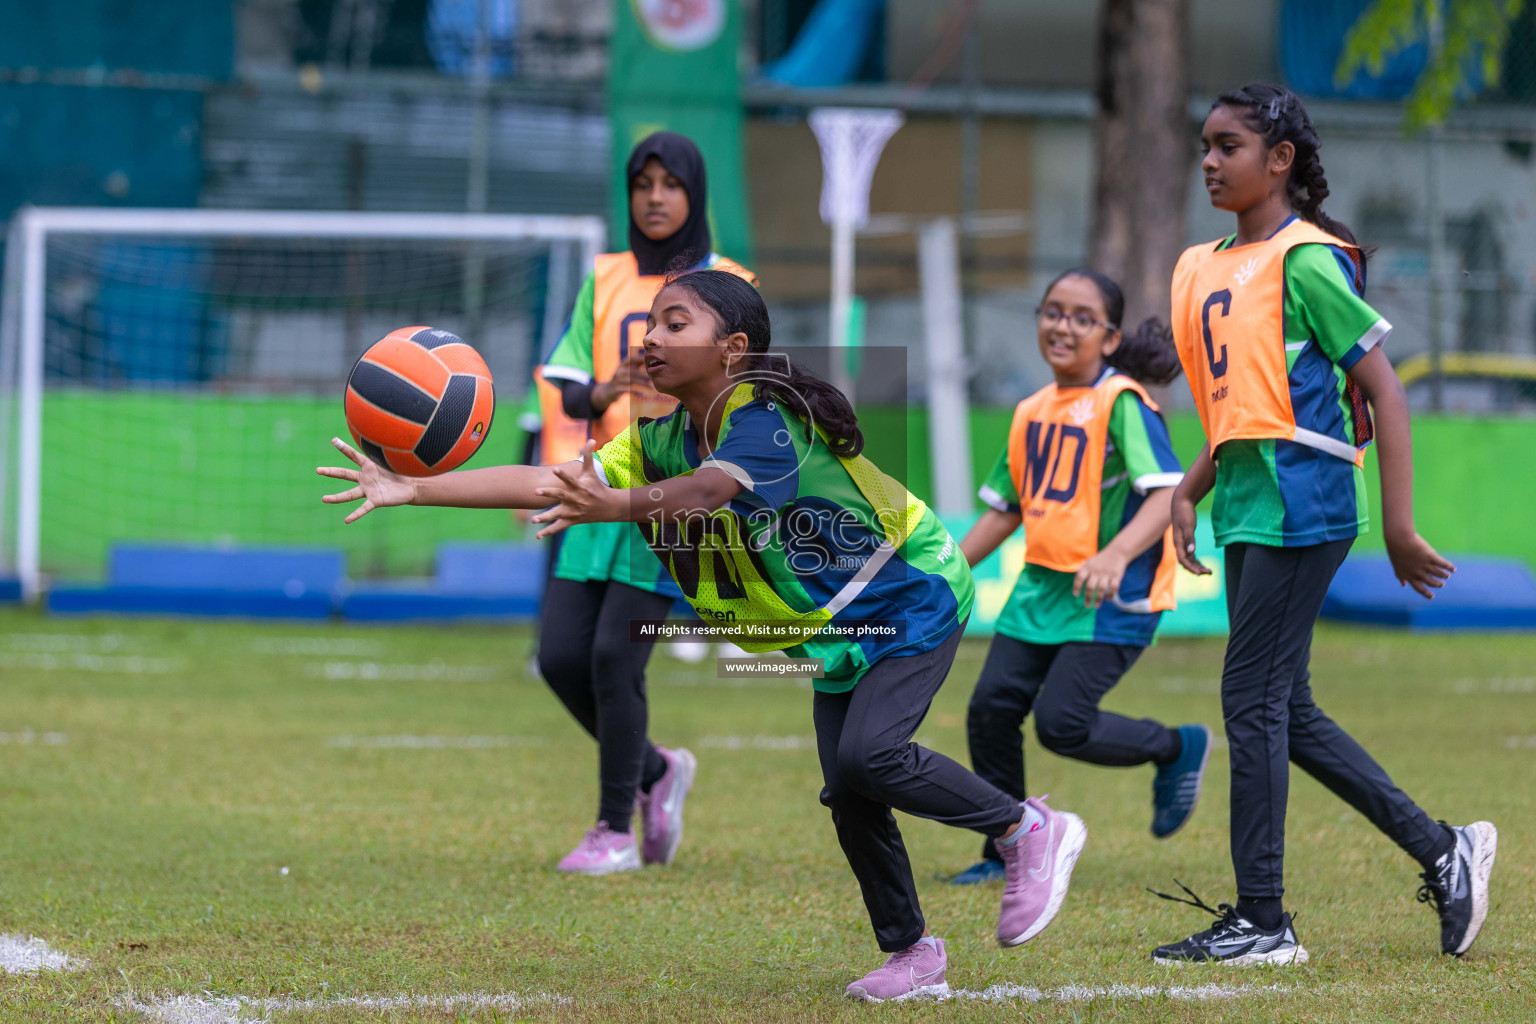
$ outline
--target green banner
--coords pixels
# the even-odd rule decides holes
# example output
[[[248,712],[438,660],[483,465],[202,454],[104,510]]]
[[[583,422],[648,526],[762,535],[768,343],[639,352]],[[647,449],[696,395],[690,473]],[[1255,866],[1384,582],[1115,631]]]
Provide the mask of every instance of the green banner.
[[[715,250],[749,266],[752,262],[752,242],[743,171],[742,109],[737,61],[740,27],[739,0],[617,0],[611,41],[608,98],[612,135],[611,236],[614,249],[627,248],[628,184],[624,177],[628,155],[636,143],[655,130],[671,130],[690,137],[704,154],[709,182],[709,222]]]

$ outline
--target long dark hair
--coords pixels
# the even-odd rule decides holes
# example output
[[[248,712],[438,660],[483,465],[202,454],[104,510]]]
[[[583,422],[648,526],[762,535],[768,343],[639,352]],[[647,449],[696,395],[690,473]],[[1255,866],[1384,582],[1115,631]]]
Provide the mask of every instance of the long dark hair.
[[[668,286],[685,288],[711,310],[720,325],[722,337],[740,332],[747,337],[750,359],[738,375],[754,384],[753,398],[783,402],[805,424],[806,440],[811,441],[814,428],[821,428],[834,455],[851,458],[862,453],[865,441],[849,398],[834,386],[802,368],[793,359],[776,359],[769,352],[772,339],[769,313],[756,287],[734,273],[705,269],[674,276]]]
[[[1134,331],[1122,334],[1121,344],[1104,360],[1109,366],[1143,384],[1166,385],[1176,378],[1182,370],[1171,329],[1154,316],[1141,322]],[[1120,330],[1126,301],[1119,285],[1109,276],[1087,267],[1077,267],[1063,272],[1051,281],[1044,292],[1046,296],[1061,281],[1070,277],[1080,277],[1093,283],[1101,296],[1107,320]]]
[[[1267,148],[1272,148],[1282,142],[1290,142],[1296,149],[1287,184],[1287,196],[1291,206],[1299,216],[1325,231],[1359,248],[1359,243],[1349,226],[1324,214],[1322,204],[1331,192],[1319,157],[1320,139],[1311,119],[1298,96],[1284,87],[1266,83],[1250,83],[1237,90],[1222,94],[1213,101],[1211,109],[1227,107],[1237,111],[1244,125],[1262,137]],[[1362,260],[1370,251],[1362,249]]]

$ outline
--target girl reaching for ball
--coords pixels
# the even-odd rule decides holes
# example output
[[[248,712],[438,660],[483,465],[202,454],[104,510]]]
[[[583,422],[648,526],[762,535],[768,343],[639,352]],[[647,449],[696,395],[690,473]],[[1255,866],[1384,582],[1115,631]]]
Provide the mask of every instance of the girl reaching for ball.
[[[635,530],[622,523],[584,522],[551,538],[551,572],[541,605],[538,662],[545,681],[575,719],[597,742],[600,791],[595,825],[557,865],[562,872],[605,874],[672,862],[681,838],[684,803],[697,765],[689,750],[660,747],[649,740],[645,670],[654,643],[630,634],[631,619],[664,619],[680,594]],[[630,249],[600,256],[581,289],[565,331],[536,376],[543,420],[541,461],[547,466],[575,459],[589,436],[601,447],[641,416],[666,416],[677,402],[653,390],[639,361],[645,320],[652,301],[675,266],[725,269],[752,279],[749,271],[711,251],[704,160],[696,145],[680,134],[659,131],[639,142],[628,159]],[[643,840],[637,843],[631,831],[631,814],[639,802]]]
[[[706,270],[680,276],[663,288],[651,306],[643,342],[645,369],[657,390],[681,402],[676,413],[630,426],[598,450],[588,441],[579,460],[552,467],[503,466],[418,479],[396,476],[336,441],[358,468],[322,468],[317,472],[355,485],[323,500],[332,503],[364,502],[347,516],[348,523],[377,508],[404,504],[537,509],[547,535],[589,522],[635,522],[693,607],[706,622],[735,622],[742,647],[822,660],[823,677],[816,679],[813,714],[827,805],[887,963],[849,986],[848,996],[872,1001],[947,991],[945,943],[929,934],[893,809],[993,836],[1007,872],[996,935],[1005,947],[1028,941],[1047,926],[1061,905],[1086,834],[1080,818],[1033,801],[1023,804],[950,759],[911,742],[954,658],[973,599],[973,579],[957,544],[927,507],[861,455],[864,437],[843,393],[770,351],[769,314],[754,286],[732,274]],[[754,623],[776,631],[771,639],[754,639]]]

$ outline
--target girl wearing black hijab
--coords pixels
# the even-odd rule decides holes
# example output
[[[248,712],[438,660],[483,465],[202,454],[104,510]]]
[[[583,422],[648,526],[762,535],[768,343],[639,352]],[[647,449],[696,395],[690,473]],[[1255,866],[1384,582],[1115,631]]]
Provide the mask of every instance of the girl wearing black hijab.
[[[562,872],[605,874],[672,862],[681,837],[683,806],[697,762],[687,749],[668,750],[650,743],[644,672],[652,644],[630,639],[630,620],[664,620],[681,593],[631,523],[601,523],[573,526],[562,533],[540,613],[539,665],[547,684],[598,744],[600,795],[596,824],[558,866]],[[670,416],[677,403],[652,391],[640,356],[650,304],[670,273],[707,268],[728,270],[756,283],[749,271],[711,251],[704,158],[692,141],[673,132],[657,132],[637,144],[628,161],[630,250],[600,256],[578,295],[566,332],[538,372],[543,418],[543,464],[574,460],[589,436],[604,444],[640,417]],[[637,845],[629,822],[638,800],[644,834]]]

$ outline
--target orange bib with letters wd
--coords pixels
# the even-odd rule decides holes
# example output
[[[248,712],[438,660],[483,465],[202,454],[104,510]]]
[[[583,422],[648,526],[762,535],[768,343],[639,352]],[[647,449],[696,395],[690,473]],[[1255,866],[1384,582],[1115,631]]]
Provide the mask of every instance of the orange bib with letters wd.
[[[1348,252],[1356,268],[1356,288],[1363,286],[1363,256],[1359,248],[1297,218],[1266,241],[1219,250],[1220,241],[1186,249],[1177,264],[1172,283],[1172,324],[1178,353],[1213,454],[1228,440],[1288,439],[1361,465],[1371,436],[1370,419],[1358,386],[1351,380],[1346,386],[1355,411],[1356,434],[1354,444],[1297,426],[1291,401],[1284,323],[1285,259],[1290,250],[1301,244],[1329,244]]]
[[[609,380],[628,354],[629,347],[642,341],[651,304],[667,278],[662,275],[641,276],[633,253],[627,251],[597,256],[594,274],[593,383]],[[579,458],[582,446],[590,435],[600,447],[640,416],[658,418],[669,414],[676,408],[676,400],[663,395],[634,404],[628,394],[620,396],[595,422],[573,419],[564,413],[559,387],[545,379],[537,368],[534,375],[542,415],[541,458],[544,465],[553,465]],[[758,281],[749,270],[722,256],[711,268],[732,272],[756,285]]]
[[[1138,382],[1121,374],[1110,374],[1093,387],[1060,389],[1053,383],[1018,404],[1009,432],[1008,468],[1019,497],[1026,539],[1025,561],[1051,569],[1074,573],[1099,550],[1101,494],[1110,420],[1115,401],[1123,391],[1134,391],[1154,412],[1158,408]],[[1170,530],[1164,533],[1162,558],[1150,593],[1150,611],[1173,609],[1174,560]]]

